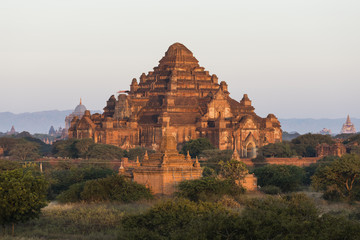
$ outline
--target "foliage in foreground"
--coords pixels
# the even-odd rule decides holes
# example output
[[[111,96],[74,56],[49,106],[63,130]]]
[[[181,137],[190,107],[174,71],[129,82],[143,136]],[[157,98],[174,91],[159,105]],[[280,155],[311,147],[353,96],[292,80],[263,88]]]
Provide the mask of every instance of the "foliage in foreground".
[[[117,175],[113,175],[108,177],[94,180],[90,180],[83,183],[79,183],[71,186],[69,190],[65,191],[59,195],[57,199],[61,202],[76,202],[81,201],[90,202],[117,201],[127,203],[140,200],[147,199],[151,199],[152,197],[149,189],[144,186],[131,181],[127,180],[122,176]]]
[[[353,154],[347,154],[338,159],[335,160],[329,164],[318,168],[312,178],[312,185],[315,189],[324,191],[324,197],[330,200],[352,199],[359,200],[360,198],[359,194],[355,194],[354,192],[359,191],[360,183],[360,156]]]
[[[254,169],[254,173],[258,178],[258,184],[262,187],[271,185],[272,186],[276,186],[280,188],[282,192],[290,192],[298,190],[301,186],[304,178],[305,177],[305,173],[304,169],[296,166],[288,165],[267,165],[262,167]]]
[[[46,208],[42,209],[40,217],[24,223],[17,224],[16,235],[21,240],[28,239],[50,239],[85,240],[89,239],[96,240],[110,240],[117,239],[118,229],[124,216],[130,214],[139,214],[149,209],[150,204],[146,203],[119,204],[115,203],[87,204],[61,204],[51,203]],[[0,232],[0,239],[4,239],[2,237]],[[14,239],[5,237],[5,239]]]
[[[14,170],[0,171],[0,224],[4,226],[7,225],[13,225],[17,223],[26,221],[39,216],[41,208],[46,207],[46,197],[47,183],[42,175],[31,168],[20,168]]]
[[[337,217],[327,214],[321,216],[313,202],[304,195],[298,194],[280,197],[268,197],[264,199],[255,199],[247,202],[245,208],[242,212],[230,210],[223,207],[218,204],[201,202],[197,203],[182,199],[174,201],[168,201],[155,206],[145,213],[133,216],[125,217],[122,223],[123,231],[120,232],[119,239],[315,239],[325,239],[329,240],[336,239],[360,239],[360,226],[359,222],[349,220],[341,217]]]
[[[223,180],[212,177],[204,178],[193,180],[189,180],[181,182],[178,187],[178,191],[176,194],[177,196],[186,198],[192,201],[205,201],[210,199],[214,200],[219,199],[224,195],[235,196],[239,195],[245,192],[245,189],[238,185],[234,183],[234,181],[227,179]]]

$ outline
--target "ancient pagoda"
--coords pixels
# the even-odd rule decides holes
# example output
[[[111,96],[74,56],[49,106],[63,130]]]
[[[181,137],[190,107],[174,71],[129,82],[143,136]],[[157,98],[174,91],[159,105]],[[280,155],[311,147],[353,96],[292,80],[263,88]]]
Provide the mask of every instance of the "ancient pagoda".
[[[158,66],[146,74],[142,73],[139,79],[133,79],[130,86],[130,90],[125,94],[110,97],[102,114],[86,114],[81,118],[74,118],[69,129],[69,138],[92,138],[95,142],[115,145],[124,148],[130,148],[141,146],[159,150],[165,127],[168,121],[173,135],[176,139],[178,150],[187,141],[198,138],[208,138],[214,146],[222,150],[227,149],[237,149],[241,158],[254,158],[258,147],[268,144],[282,141],[282,132],[279,121],[272,113],[265,118],[259,117],[255,112],[250,99],[245,93],[240,102],[230,97],[228,86],[224,80],[220,82],[215,74],[211,75],[198,62],[191,51],[182,44],[176,43],[169,47],[164,56],[159,62]]]
[[[341,130],[341,134],[347,134],[356,133],[356,130],[354,125],[351,121],[349,116],[348,114],[346,122],[343,125]]]
[[[188,153],[186,157],[183,155],[178,153],[177,148],[177,144],[175,136],[171,132],[169,127],[164,129],[164,133],[161,142],[159,152],[149,155],[146,153],[141,164],[137,159],[136,166],[131,169],[133,180],[138,183],[147,186],[153,194],[160,194],[169,195],[175,192],[177,184],[182,181],[186,180],[199,179],[202,175],[202,170],[197,158],[193,161]],[[127,168],[122,171],[127,171]]]

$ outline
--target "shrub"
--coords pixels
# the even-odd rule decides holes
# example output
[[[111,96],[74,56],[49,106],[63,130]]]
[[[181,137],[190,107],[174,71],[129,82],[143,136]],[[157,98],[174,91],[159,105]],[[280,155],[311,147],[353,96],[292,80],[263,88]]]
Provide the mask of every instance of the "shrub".
[[[271,185],[269,185],[262,187],[261,190],[263,193],[273,195],[279,194],[281,193],[281,189],[279,187]]]
[[[304,170],[300,167],[289,165],[267,165],[262,167],[254,169],[254,173],[258,178],[258,184],[262,187],[270,185],[276,186],[280,188],[282,192],[290,192],[295,191],[299,189],[303,181],[305,174]]]
[[[52,199],[62,192],[68,190],[71,185],[89,180],[108,177],[107,176],[115,174],[115,171],[111,169],[98,167],[94,167],[90,166],[91,167],[75,168],[68,169],[62,170],[54,170],[48,173],[47,178],[50,183],[50,187],[48,197]]]
[[[149,190],[144,186],[127,180],[122,176],[114,175],[106,178],[91,180],[85,182],[72,185],[68,190],[64,192],[58,197],[59,201],[64,202],[73,202],[80,201],[91,202],[114,201],[124,202],[126,203],[140,200],[145,199],[151,199],[152,196]]]
[[[196,203],[183,199],[178,199],[174,201],[171,200],[161,203],[153,207],[147,212],[143,214],[125,217],[122,223],[124,231],[120,237],[120,239],[213,239],[216,235],[216,231],[226,223],[222,223],[222,220],[226,220],[231,213],[220,205],[219,204],[202,202]],[[217,236],[220,236],[218,232]]]
[[[0,171],[7,170],[13,170],[19,168],[21,168],[21,164],[18,162],[11,160],[0,159]]]
[[[193,180],[189,180],[181,182],[178,187],[178,191],[176,194],[177,196],[186,198],[192,201],[206,200],[211,199],[218,199],[225,195],[236,196],[245,192],[245,189],[240,186],[236,185],[233,181],[227,179],[225,180],[221,180],[216,178],[210,177],[206,177],[208,178],[204,178]]]
[[[81,192],[82,192],[84,188],[85,182],[81,182],[81,183],[74,184],[70,186],[68,190],[64,191],[57,196],[57,200],[62,203],[78,202],[81,201]]]
[[[133,216],[128,216],[123,219],[122,224],[123,230],[120,234],[119,239],[245,239],[327,239],[331,240],[340,239],[360,239],[360,224],[355,221],[351,221],[342,217],[337,217],[329,214],[325,214],[321,216],[313,201],[303,194],[293,194],[280,197],[268,197],[260,199],[252,199],[247,201],[244,210],[240,212],[227,209],[218,204],[199,202],[197,203],[182,199],[179,199],[158,204],[145,213]]]

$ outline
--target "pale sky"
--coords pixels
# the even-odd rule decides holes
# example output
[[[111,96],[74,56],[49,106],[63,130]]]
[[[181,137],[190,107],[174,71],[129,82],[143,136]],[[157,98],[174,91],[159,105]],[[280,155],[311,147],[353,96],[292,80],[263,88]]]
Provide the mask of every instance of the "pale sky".
[[[239,101],[245,92],[253,102],[256,112],[263,117],[272,112],[280,118],[334,118],[350,116],[360,117],[359,105],[360,99],[360,0],[259,0],[237,1],[183,0],[179,1],[161,0],[128,1],[106,0],[0,0],[0,112],[10,111],[15,113],[40,111],[74,109],[81,96],[88,109],[103,109],[108,98],[118,90],[129,89],[131,79],[152,70],[170,45],[176,42],[182,43],[190,49],[203,67],[229,85],[230,96]]]

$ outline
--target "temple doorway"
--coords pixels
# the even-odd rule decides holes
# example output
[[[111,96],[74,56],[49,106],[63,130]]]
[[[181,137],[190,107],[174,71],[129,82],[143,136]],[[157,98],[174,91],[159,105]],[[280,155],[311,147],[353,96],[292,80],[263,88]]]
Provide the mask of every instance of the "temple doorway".
[[[255,158],[256,156],[256,148],[255,144],[251,142],[251,143],[248,144],[246,148],[247,158]]]

